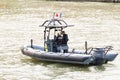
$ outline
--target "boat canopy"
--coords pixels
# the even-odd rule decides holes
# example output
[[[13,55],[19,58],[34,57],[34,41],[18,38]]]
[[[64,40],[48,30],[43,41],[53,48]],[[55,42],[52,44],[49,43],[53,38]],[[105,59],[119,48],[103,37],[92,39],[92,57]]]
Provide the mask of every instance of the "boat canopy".
[[[75,25],[68,25],[64,20],[60,19],[50,19],[52,20],[47,20],[41,25],[40,26],[40,27],[51,28],[62,28],[62,29],[67,27],[71,27]]]

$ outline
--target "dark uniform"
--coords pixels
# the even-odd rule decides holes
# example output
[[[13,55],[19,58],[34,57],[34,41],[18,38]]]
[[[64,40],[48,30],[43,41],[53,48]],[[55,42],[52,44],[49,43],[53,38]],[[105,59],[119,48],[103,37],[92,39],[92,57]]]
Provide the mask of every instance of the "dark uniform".
[[[56,41],[57,45],[61,45],[62,43],[62,36],[60,35],[58,35],[56,39]]]
[[[68,39],[68,35],[67,34],[63,34],[62,43],[63,45],[67,45]]]
[[[61,47],[62,43],[62,36],[59,34],[58,34],[55,41],[56,42],[56,46],[57,50],[56,52],[60,52]]]
[[[68,40],[68,35],[64,33],[66,32],[62,31],[63,36],[62,39],[62,47],[64,51],[64,53],[67,53],[68,51],[68,47],[67,43],[69,39]]]

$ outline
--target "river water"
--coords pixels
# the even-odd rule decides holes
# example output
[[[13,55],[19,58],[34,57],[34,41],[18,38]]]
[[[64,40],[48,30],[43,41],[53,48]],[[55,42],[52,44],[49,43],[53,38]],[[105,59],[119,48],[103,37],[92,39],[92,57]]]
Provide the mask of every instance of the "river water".
[[[64,30],[68,33],[69,37],[69,47],[77,49],[84,49],[84,42],[87,41],[88,43],[88,47],[104,47],[110,45],[114,47],[114,51],[118,53],[120,53],[120,47],[119,49],[120,43],[120,4],[95,2],[69,2],[51,1],[29,0],[0,0],[0,80],[120,80],[120,76],[119,78],[120,72],[120,56],[116,56],[118,57],[112,62],[107,63],[109,64],[104,64],[101,66],[87,66],[75,65],[58,63],[46,62],[39,61],[31,58],[22,54],[20,50],[20,47],[26,44],[30,44],[30,39],[33,39],[35,44],[43,45],[43,33],[44,29],[39,27],[46,19],[51,19],[53,15],[53,12],[62,12],[63,19],[67,21],[70,24],[75,25],[75,26]]]

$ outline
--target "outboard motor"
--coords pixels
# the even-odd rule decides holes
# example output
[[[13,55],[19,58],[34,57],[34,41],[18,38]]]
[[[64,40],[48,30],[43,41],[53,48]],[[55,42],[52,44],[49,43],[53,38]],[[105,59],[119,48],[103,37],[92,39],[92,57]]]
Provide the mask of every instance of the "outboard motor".
[[[94,48],[93,51],[93,56],[95,57],[95,61],[94,64],[99,65],[103,64],[105,60],[105,52],[104,48]]]

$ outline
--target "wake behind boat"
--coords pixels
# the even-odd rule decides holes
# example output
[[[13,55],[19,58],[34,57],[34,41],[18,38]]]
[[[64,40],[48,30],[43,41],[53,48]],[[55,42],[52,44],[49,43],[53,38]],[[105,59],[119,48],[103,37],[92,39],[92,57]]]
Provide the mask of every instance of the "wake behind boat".
[[[62,31],[66,28],[74,26],[72,25],[68,25],[65,21],[61,19],[53,18],[54,19],[47,20],[39,27],[44,27],[44,45],[43,47],[38,45],[34,45],[33,42],[33,40],[31,40],[31,45],[26,45],[21,48],[21,50],[23,54],[39,60],[46,61],[58,62],[67,63],[77,64],[86,65],[94,64],[94,65],[98,64],[96,65],[101,65],[108,62],[109,61],[113,61],[116,57],[118,54],[111,51],[112,50],[112,46],[108,46],[103,48],[87,48],[87,42],[85,42],[85,50],[81,50],[69,49],[69,47],[67,43],[68,39],[69,41],[67,34],[65,34],[65,31]],[[58,14],[55,15],[58,16]]]

